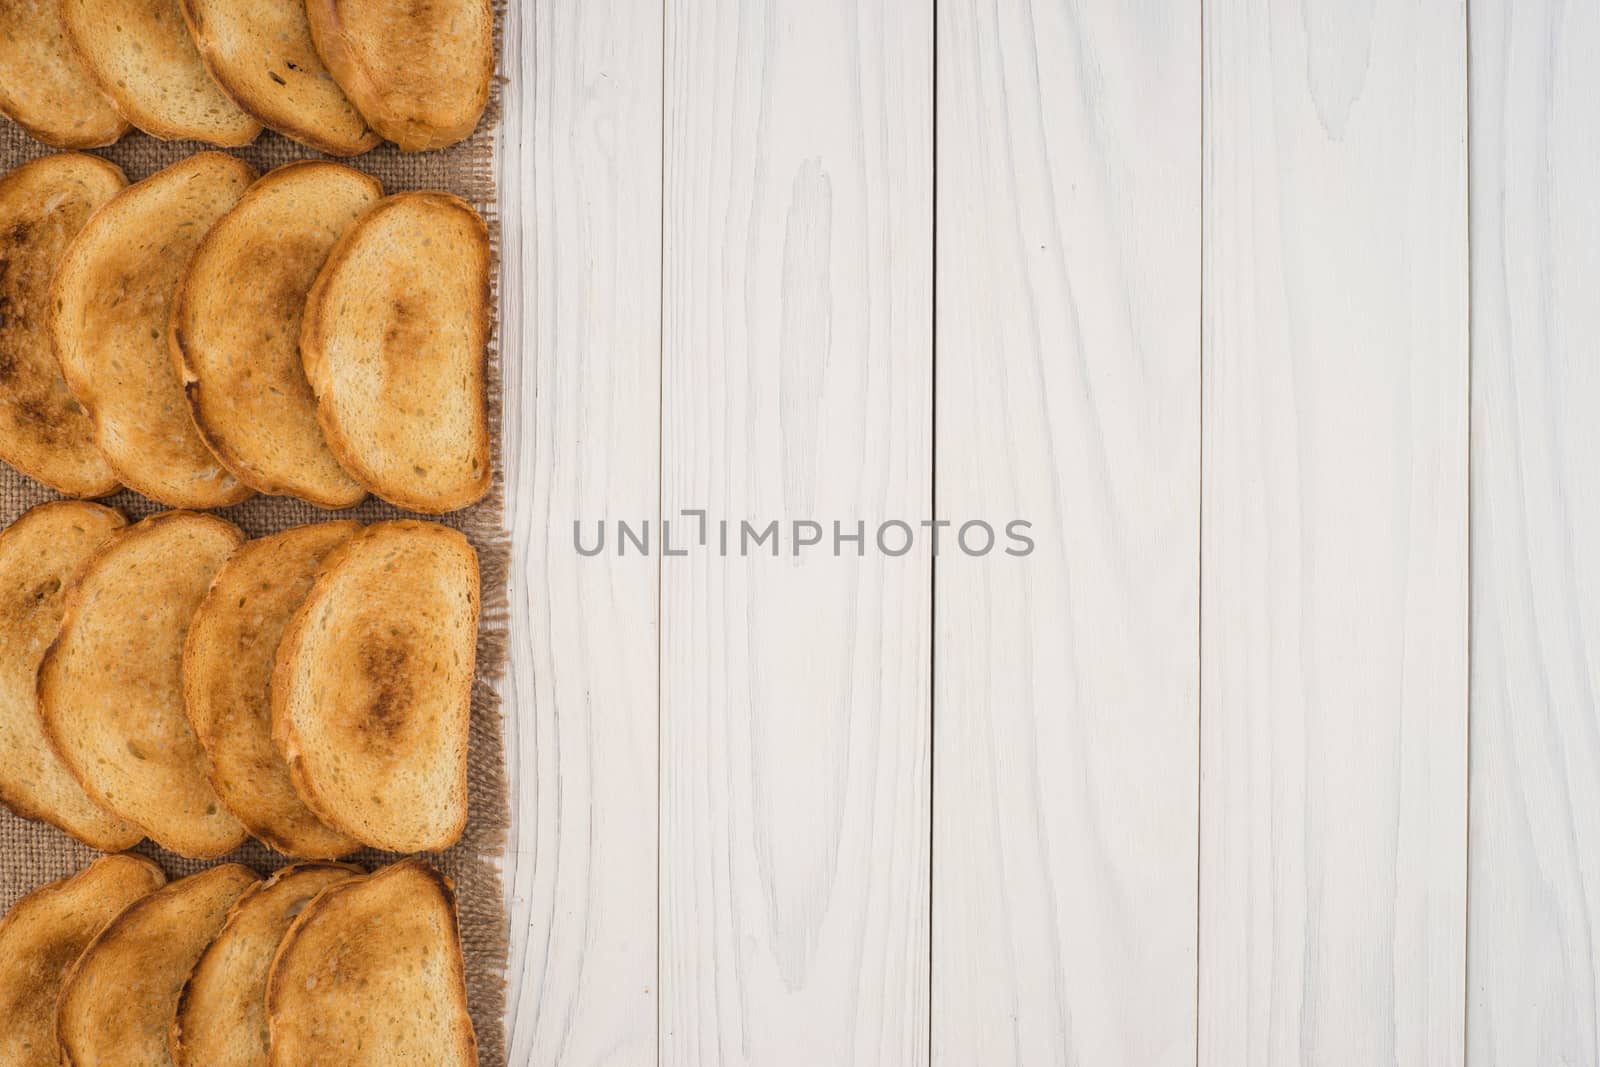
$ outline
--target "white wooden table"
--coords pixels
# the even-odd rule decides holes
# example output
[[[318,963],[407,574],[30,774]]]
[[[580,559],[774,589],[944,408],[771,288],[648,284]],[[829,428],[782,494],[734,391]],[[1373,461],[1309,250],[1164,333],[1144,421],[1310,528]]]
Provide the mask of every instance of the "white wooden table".
[[[505,868],[512,911],[510,1044],[513,1064],[833,1065],[1533,1065],[1600,1063],[1600,250],[1600,6],[1555,0],[1471,0],[1428,0],[514,0],[506,38],[508,105],[502,150],[508,469],[517,548],[508,725],[517,818]],[[925,527],[907,554],[663,555],[660,520],[687,539],[687,508],[734,521],[815,521],[1030,520],[1037,549],[1026,558],[930,551]],[[652,553],[579,555],[573,522],[652,524]]]

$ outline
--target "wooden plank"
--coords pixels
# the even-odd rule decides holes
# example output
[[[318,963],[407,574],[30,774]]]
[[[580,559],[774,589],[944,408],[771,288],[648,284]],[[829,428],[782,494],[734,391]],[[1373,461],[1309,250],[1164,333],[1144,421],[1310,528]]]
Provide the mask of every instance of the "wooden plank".
[[[937,505],[949,522],[1031,520],[1032,555],[969,557],[952,538],[937,559],[936,614],[933,1056],[935,1064],[1193,1065],[1195,1049],[1195,910],[1198,724],[1200,65],[1198,4],[1169,0],[1134,7],[939,0],[937,304],[938,390]]]
[[[507,751],[516,815],[505,869],[511,908],[508,1014],[510,1063],[539,1065],[652,1065],[656,1062],[657,668],[657,563],[646,558],[581,557],[573,550],[573,521],[655,516],[659,490],[659,411],[661,5],[631,0],[547,0],[508,8],[505,44],[509,79],[501,154],[508,513],[515,539],[510,670],[505,691]]]
[[[1465,16],[1462,0],[1367,5],[1294,0],[1208,0],[1205,4],[1205,177],[1200,1064],[1460,1064],[1463,1038],[1467,646],[1467,318]]]
[[[832,521],[853,524],[926,517],[930,498],[932,8],[886,0],[820,0],[751,4],[730,0],[668,0],[666,34],[663,514],[707,509],[708,543],[662,563],[661,1061],[666,1065],[905,1065],[927,1061],[930,557],[923,549],[898,557],[831,553]],[[781,556],[739,554],[739,522],[784,522]],[[789,522],[819,521],[827,542],[794,557]],[[695,537],[695,519],[679,518],[671,535],[677,552]],[[735,524],[729,556],[720,555],[717,522]]]
[[[1600,625],[1600,503],[1593,466],[1600,453],[1600,363],[1594,351],[1600,316],[1595,294],[1600,271],[1600,147],[1594,137],[1600,74],[1591,57],[1600,40],[1600,14],[1591,6],[1542,1],[1481,0],[1472,5],[1472,295],[1473,625],[1468,1050],[1471,1063],[1599,1063],[1600,953],[1593,934],[1600,912]]]

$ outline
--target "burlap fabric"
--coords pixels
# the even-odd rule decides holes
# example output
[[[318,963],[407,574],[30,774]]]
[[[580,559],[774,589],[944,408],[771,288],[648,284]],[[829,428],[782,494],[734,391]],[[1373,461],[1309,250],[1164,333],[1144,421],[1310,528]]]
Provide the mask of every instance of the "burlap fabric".
[[[497,864],[509,820],[499,703],[493,684],[505,662],[509,544],[504,528],[504,491],[500,447],[499,344],[491,352],[489,377],[496,477],[489,497],[476,506],[435,520],[462,530],[476,546],[481,562],[483,614],[478,646],[478,677],[474,688],[469,766],[469,819],[463,838],[452,850],[428,857],[456,881],[472,1016],[484,1065],[504,1063],[504,975],[507,941],[506,916]],[[500,86],[496,85],[485,120],[470,140],[442,152],[406,155],[387,145],[348,162],[380,178],[387,190],[441,189],[464,197],[488,219],[495,250],[495,305],[497,309],[499,238],[493,132],[499,112]],[[0,914],[31,889],[84,867],[97,853],[53,828],[18,818],[0,807]],[[219,513],[254,537],[334,516],[305,504],[282,498],[257,497]],[[165,143],[135,132],[99,154],[116,162],[134,182],[205,147],[191,142]],[[0,525],[8,525],[29,508],[57,495],[0,463]],[[269,131],[236,154],[263,171],[290,161],[319,155]],[[52,151],[0,118],[0,173]],[[287,861],[252,841],[229,857],[265,874]],[[137,850],[157,860],[172,878],[212,865],[180,858],[145,841]],[[146,498],[124,490],[106,501],[136,519],[164,509]],[[403,516],[405,512],[377,501],[340,513],[366,522]],[[351,858],[370,867],[394,861],[393,855],[366,851]]]

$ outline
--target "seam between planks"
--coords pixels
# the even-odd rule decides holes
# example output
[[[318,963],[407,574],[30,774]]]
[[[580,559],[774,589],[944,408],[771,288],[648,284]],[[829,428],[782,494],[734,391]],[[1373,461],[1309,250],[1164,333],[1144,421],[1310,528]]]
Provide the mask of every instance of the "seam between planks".
[[[658,380],[657,445],[657,525],[662,521],[665,505],[665,316],[667,295],[666,256],[666,218],[668,207],[665,184],[667,147],[668,23],[670,0],[660,0],[660,74],[658,99]],[[656,815],[656,887],[655,986],[654,993],[656,1022],[654,1048],[656,1066],[661,1067],[663,1056],[662,1007],[663,993],[661,969],[663,934],[662,882],[664,809],[663,736],[663,655],[664,649],[663,566],[659,558],[656,562],[656,603],[655,607],[657,708],[656,734],[657,742],[656,764],[657,792]]]
[[[939,131],[940,125],[939,0],[933,0],[931,35],[931,134],[930,185],[930,397],[929,426],[930,484],[929,506],[932,520],[939,519],[938,470],[939,415],[938,330],[939,306]],[[928,741],[928,904],[926,1045],[928,1065],[934,1064],[934,1006],[936,914],[935,908],[937,817],[936,795],[938,658],[938,607],[937,594],[938,552],[930,552],[928,703],[929,728]]]
[[[1205,87],[1207,74],[1206,0],[1198,0],[1198,134],[1196,166],[1198,224],[1197,245],[1197,365],[1196,514],[1195,539],[1196,564],[1195,629],[1196,637],[1195,672],[1194,887],[1194,1005],[1192,1025],[1194,1065],[1200,1067],[1202,930],[1204,799],[1204,672],[1205,456],[1206,347],[1205,343],[1206,149],[1208,130]]]
[[[1464,734],[1465,739],[1462,866],[1463,894],[1462,917],[1462,976],[1460,1029],[1463,1067],[1472,1059],[1469,1034],[1471,958],[1471,915],[1472,737],[1472,662],[1474,605],[1473,600],[1473,515],[1472,472],[1474,459],[1473,440],[1473,341],[1472,318],[1474,288],[1472,284],[1473,242],[1472,214],[1473,200],[1472,136],[1473,120],[1472,95],[1472,1],[1463,0],[1463,16],[1465,142],[1464,153],[1465,189],[1466,361],[1465,417],[1466,435],[1465,491],[1466,503],[1466,593],[1465,600],[1466,628]]]

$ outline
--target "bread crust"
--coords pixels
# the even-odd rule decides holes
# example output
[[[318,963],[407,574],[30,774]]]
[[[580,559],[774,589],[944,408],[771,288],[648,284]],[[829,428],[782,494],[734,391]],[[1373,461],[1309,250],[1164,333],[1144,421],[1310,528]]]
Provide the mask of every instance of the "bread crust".
[[[309,147],[334,156],[349,157],[368,152],[382,141],[339,87],[316,52],[302,0],[181,0],[183,16],[209,74],[227,96],[264,126]],[[251,31],[272,35],[271,42],[253,41],[254,48],[230,51],[216,27],[217,21],[230,14]],[[229,12],[230,3],[241,9]]]
[[[220,152],[200,152],[125,189],[101,208],[70,243],[50,287],[49,330],[65,382],[91,419],[98,447],[122,482],[142,494],[176,508],[221,508],[245,500],[254,493],[221,464],[196,430],[172,362],[167,334],[172,300],[192,252],[214,221],[233,205],[257,175],[247,163]],[[180,234],[167,242],[150,242],[143,236],[152,225]]]
[[[0,1043],[0,1062],[12,1067],[61,1067],[57,1033],[57,999],[70,971],[84,950],[126,907],[163,886],[166,880],[160,868],[145,858],[127,854],[105,855],[73,874],[40,887],[18,901],[0,923]]]
[[[439,26],[423,19],[439,17],[432,8],[420,7],[430,15],[421,17],[413,13],[419,6],[388,0],[307,0],[307,14],[315,46],[331,74],[374,130],[407,152],[445,148],[469,136],[477,127],[487,103],[494,73],[493,16],[490,0],[453,0],[433,7],[447,7],[476,18],[471,30],[459,44],[460,52],[454,56],[441,55]],[[365,14],[389,31],[381,40],[355,23]],[[430,72],[426,81],[407,74],[416,71]]]
[[[0,458],[34,479],[67,496],[100,497],[121,487],[116,475],[95,444],[93,423],[68,389],[55,351],[50,323],[54,277],[74,239],[98,211],[127,185],[123,172],[113,164],[92,155],[70,152],[46,156],[17,168],[0,178]]]
[[[293,496],[328,510],[351,508],[366,498],[367,490],[349,477],[326,441],[297,349],[301,320],[296,317],[291,328],[295,350],[281,359],[266,344],[248,354],[252,379],[269,378],[271,402],[281,409],[303,398],[303,421],[287,421],[301,414],[299,402],[289,411],[255,411],[239,420],[249,426],[238,426],[228,415],[243,416],[243,391],[254,385],[218,381],[208,389],[209,368],[218,368],[240,357],[224,352],[202,353],[208,324],[199,309],[203,299],[215,285],[249,290],[225,308],[229,323],[244,313],[260,326],[279,326],[267,317],[305,311],[307,293],[335,240],[323,247],[323,233],[305,233],[300,254],[317,253],[316,265],[301,291],[300,266],[286,250],[283,231],[243,247],[270,250],[270,258],[247,278],[215,277],[212,272],[226,269],[231,251],[228,242],[240,243],[234,227],[246,225],[260,204],[296,183],[324,179],[359,183],[375,203],[383,194],[379,180],[339,163],[306,159],[278,167],[257,180],[201,241],[174,295],[168,327],[169,351],[190,407],[194,427],[210,451],[247,487],[263,494]],[[250,450],[242,441],[250,428],[275,420],[278,443],[297,443],[303,455],[299,465],[288,466],[245,454]]]
[[[40,718],[35,685],[44,645],[57,634],[66,594],[84,563],[93,557],[97,545],[127,523],[121,512],[83,501],[55,501],[36,506],[0,533],[0,687],[0,781],[0,801],[20,816],[49,823],[90,846],[110,853],[126,849],[143,838],[143,831],[95,801],[81,786],[49,742]]]
[[[9,118],[36,140],[56,148],[75,149],[102,147],[115,143],[131,128],[100,89],[68,40],[58,0],[10,0],[6,7],[7,33],[0,37],[0,114]]]
[[[247,1042],[257,1033],[266,1033],[265,994],[269,968],[288,926],[320,892],[341,881],[366,877],[366,870],[351,864],[312,862],[287,866],[246,890],[234,902],[220,931],[201,955],[180,992],[168,1039],[175,1067],[215,1067],[244,1060],[252,1050],[233,1047],[236,1042]],[[262,937],[271,938],[264,952],[256,953]],[[268,1051],[264,1046],[258,1050],[264,1058]]]
[[[427,521],[399,520],[374,524],[326,556],[310,592],[285,629],[275,660],[271,692],[273,738],[286,763],[297,794],[324,824],[374,847],[399,852],[441,851],[457,841],[464,830],[468,812],[466,760],[480,595],[475,551],[460,533]],[[450,795],[436,802],[452,815],[448,823],[440,822],[427,832],[391,824],[377,829],[334,799],[318,771],[309,765],[307,745],[296,722],[296,686],[302,657],[312,655],[311,629],[321,611],[338,607],[333,598],[347,577],[343,569],[364,563],[363,556],[383,550],[381,542],[412,537],[444,539],[446,551],[470,555],[471,575],[468,647],[456,651],[465,657],[453,694],[428,688],[427,695],[451,701],[448,710],[460,751],[448,768],[440,762],[430,770],[448,775]],[[389,707],[380,687],[367,714],[378,711],[385,719],[378,732],[402,729],[415,709],[401,698]],[[357,718],[351,744],[363,739],[362,708],[344,708],[335,696],[319,701],[320,717],[330,722],[343,713]],[[404,655],[398,665],[391,664],[384,648],[376,656],[380,683],[419,668]],[[407,753],[417,762],[442,759],[437,752]],[[435,744],[451,735],[441,728],[423,742]],[[371,753],[362,752],[363,762],[372,765]],[[395,810],[396,797],[390,796],[389,810]],[[414,813],[409,813],[415,821],[427,821]],[[344,598],[365,603],[366,597]]]
[[[259,122],[239,108],[208,73],[184,22],[179,0],[145,0],[133,5],[120,0],[59,0],[68,38],[80,63],[120,114],[134,126],[160,140],[195,140],[223,147],[242,147],[253,142],[262,130]],[[151,78],[135,79],[114,67],[128,39],[137,42],[136,54],[150,63],[163,59],[167,66],[159,72],[165,91],[149,92]],[[187,121],[177,113],[183,105],[210,104],[209,114],[223,116],[208,122]],[[102,41],[107,25],[117,25],[115,40]]]
[[[215,809],[205,812],[206,831],[197,830],[193,813],[175,813],[172,808],[150,809],[151,798],[107,797],[94,775],[116,771],[124,778],[142,779],[146,793],[157,791],[146,771],[133,775],[97,760],[94,773],[67,733],[63,717],[71,712],[64,695],[77,689],[60,675],[71,643],[76,643],[86,590],[95,589],[103,571],[125,547],[173,523],[204,523],[236,546],[245,540],[239,529],[217,516],[189,511],[168,511],[120,529],[106,539],[85,564],[67,597],[60,632],[45,652],[38,674],[37,690],[44,733],[60,759],[92,799],[137,826],[164,848],[191,858],[215,858],[233,850],[245,840],[245,829],[229,814],[209,784],[203,751],[195,740],[182,707],[150,707],[151,729],[171,731],[178,737],[175,753],[154,745],[151,752],[134,751],[136,739],[126,735],[127,755],[140,764],[157,763],[151,773],[161,773],[166,779],[159,788],[164,797],[177,785],[184,786],[184,800],[196,803],[207,797]],[[120,729],[118,723],[99,724],[105,731]],[[173,665],[179,672],[177,684],[181,706],[181,666]],[[162,771],[159,758],[164,757],[169,769]],[[156,673],[161,675],[167,665],[156,665]]]
[[[65,135],[46,126],[7,112],[0,106],[0,116],[10,120],[31,138],[47,146],[67,151],[81,151],[109,147],[117,143],[134,127],[113,110],[118,122],[117,132],[114,136],[107,134],[87,135],[80,137]],[[101,95],[97,85],[94,90],[97,95]],[[75,51],[71,53],[76,62],[77,56]]]
[[[428,898],[449,917],[445,935],[450,964],[446,990],[437,990],[449,999],[448,1049],[442,1050],[448,1058],[433,1061],[458,1067],[478,1064],[476,1040],[467,1006],[464,962],[460,942],[457,900],[451,881],[420,857],[410,857],[363,878],[337,883],[314,898],[289,928],[274,957],[267,984],[266,1002],[269,1025],[272,1067],[319,1067],[323,1064],[356,1067],[383,1062],[368,1057],[351,1059],[349,1048],[329,1048],[326,1055],[309,1061],[298,1031],[325,1032],[313,988],[290,972],[307,965],[306,952],[315,960],[327,960],[326,945],[313,943],[326,936],[323,926],[347,919],[363,905],[362,897],[380,900],[392,881],[406,884],[407,915],[421,914]],[[343,978],[342,967],[357,970],[367,961],[351,950],[347,964],[344,953],[331,961],[332,980]],[[334,938],[332,943],[348,947],[353,942]],[[369,941],[355,940],[355,949],[365,947]]]
[[[185,712],[200,744],[207,754],[210,779],[220,798],[254,837],[284,855],[329,860],[357,850],[361,843],[320,823],[296,794],[288,769],[272,740],[270,687],[274,657],[285,624],[304,598],[322,560],[361,529],[351,520],[291,528],[273,536],[245,542],[218,572],[191,622],[182,657]]]
[[[236,898],[260,880],[249,868],[229,862],[172,882],[131,904],[100,932],[74,964],[62,986],[56,1032],[67,1063],[73,1067],[95,1067],[99,1064],[158,1063],[170,1055],[168,1036],[182,982],[221,927]]]
[[[318,402],[318,418],[330,448],[346,471],[371,493],[395,505],[425,515],[442,514],[461,509],[484,498],[493,481],[487,389],[487,362],[491,325],[490,241],[487,226],[477,212],[461,198],[441,192],[407,192],[389,196],[370,209],[335,245],[309,293],[303,319],[300,348],[306,374]],[[404,457],[371,453],[361,445],[341,411],[330,349],[335,330],[352,328],[349,318],[335,310],[333,295],[345,283],[344,276],[371,230],[383,223],[388,213],[406,211],[446,212],[469,220],[471,252],[484,266],[474,280],[472,305],[465,316],[477,350],[471,357],[467,402],[472,407],[470,434],[475,473],[445,490],[430,490],[411,479],[382,472],[380,466],[405,468]],[[427,419],[412,413],[413,423]]]

